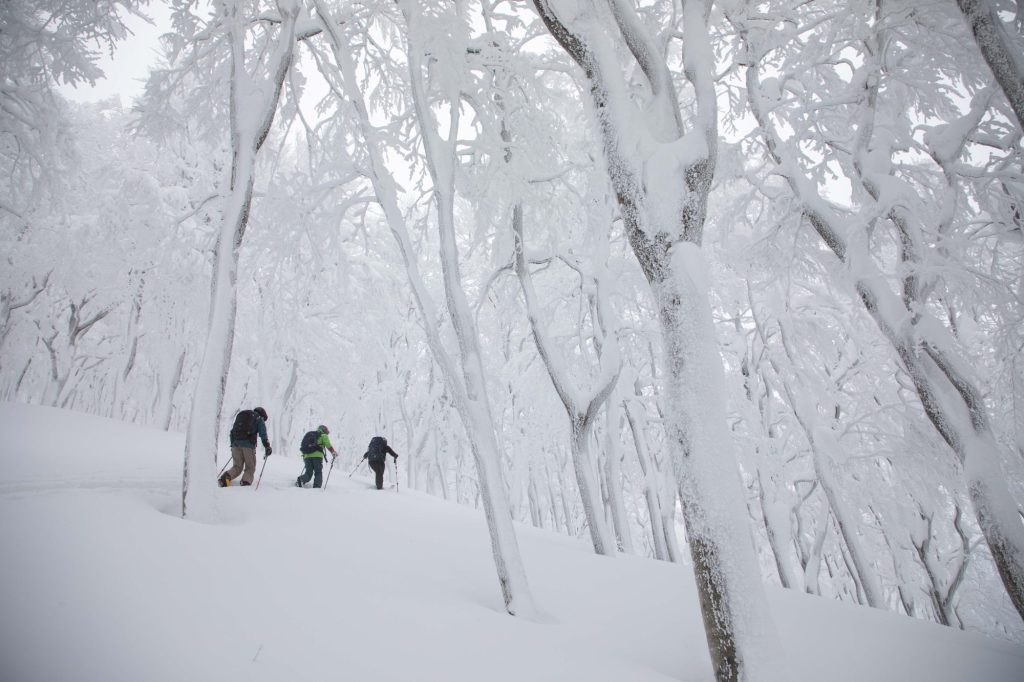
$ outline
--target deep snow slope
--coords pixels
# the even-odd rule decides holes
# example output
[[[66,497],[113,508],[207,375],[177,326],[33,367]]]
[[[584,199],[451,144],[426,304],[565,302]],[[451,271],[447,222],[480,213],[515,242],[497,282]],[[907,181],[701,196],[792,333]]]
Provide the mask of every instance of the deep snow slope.
[[[234,487],[217,491],[218,522],[199,523],[178,518],[183,437],[71,412],[0,402],[0,682],[235,682],[327,680],[414,681],[647,681],[712,679],[690,572],[686,567],[625,556],[612,559],[593,556],[585,542],[521,527],[520,540],[531,585],[546,617],[540,624],[510,617],[503,612],[482,513],[406,490],[373,491],[362,467],[349,479],[350,461],[339,461],[325,490],[297,489],[291,483],[302,467],[296,454],[271,456],[259,489]],[[1019,682],[1024,679],[1024,647],[886,613],[772,589],[769,594],[795,679],[847,682]]]

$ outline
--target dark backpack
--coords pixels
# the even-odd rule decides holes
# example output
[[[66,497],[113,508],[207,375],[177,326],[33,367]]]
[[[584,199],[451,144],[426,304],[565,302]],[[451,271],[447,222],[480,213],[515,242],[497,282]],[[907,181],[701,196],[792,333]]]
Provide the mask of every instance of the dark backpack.
[[[253,410],[242,410],[236,416],[230,432],[230,439],[233,441],[255,440],[257,433],[257,416]]]
[[[386,456],[387,441],[384,437],[376,436],[371,439],[368,447],[367,454],[368,461],[373,462],[379,462],[384,460]]]
[[[300,451],[304,454],[311,454],[320,451],[321,448],[318,442],[320,435],[319,431],[308,431],[303,437],[300,446]]]

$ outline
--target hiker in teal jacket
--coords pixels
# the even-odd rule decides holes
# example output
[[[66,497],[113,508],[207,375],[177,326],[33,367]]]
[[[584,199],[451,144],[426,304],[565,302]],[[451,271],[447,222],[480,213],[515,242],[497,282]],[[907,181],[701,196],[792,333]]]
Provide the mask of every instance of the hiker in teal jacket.
[[[242,473],[241,486],[248,486],[252,484],[255,475],[257,438],[262,441],[265,452],[264,459],[270,456],[272,450],[267,435],[266,422],[269,418],[264,407],[257,407],[251,410],[243,410],[237,413],[230,434],[230,445],[233,466],[219,477],[217,484],[221,487],[229,486],[238,475]]]
[[[323,465],[328,449],[332,454],[332,460],[338,456],[328,437],[329,431],[328,426],[320,425],[317,431],[319,435],[315,440],[316,449],[311,452],[303,452],[302,456],[304,460],[304,472],[296,480],[296,487],[302,487],[312,478],[314,488],[320,488],[322,483],[322,475]]]

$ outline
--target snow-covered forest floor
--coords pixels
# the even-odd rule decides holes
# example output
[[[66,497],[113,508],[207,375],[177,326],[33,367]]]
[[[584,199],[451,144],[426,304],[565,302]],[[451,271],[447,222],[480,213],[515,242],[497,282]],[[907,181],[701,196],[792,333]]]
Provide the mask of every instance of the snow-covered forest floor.
[[[234,487],[217,492],[217,523],[200,523],[179,519],[183,436],[67,411],[3,402],[0,411],[0,678],[9,682],[345,680],[457,681],[544,680],[713,680],[691,573],[687,567],[632,557],[598,558],[586,542],[519,526],[529,580],[545,616],[541,623],[506,616],[495,578],[483,513],[411,491],[373,490],[363,468],[347,478],[357,455],[344,451],[325,491],[293,487],[301,463],[293,453],[271,456],[259,489]],[[770,588],[768,597],[792,668],[802,679],[841,682],[1018,682],[1024,678],[1024,646],[880,611]]]

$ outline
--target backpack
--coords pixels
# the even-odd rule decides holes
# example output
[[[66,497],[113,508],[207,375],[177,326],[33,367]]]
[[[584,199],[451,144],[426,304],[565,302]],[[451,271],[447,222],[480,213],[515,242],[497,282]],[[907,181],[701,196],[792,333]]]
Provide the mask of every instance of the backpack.
[[[320,451],[321,448],[318,442],[320,435],[319,431],[308,431],[303,437],[300,446],[300,451],[304,454],[311,454]]]
[[[378,462],[383,461],[386,457],[386,451],[387,443],[385,438],[379,436],[375,436],[371,440],[368,447],[367,454],[368,461],[373,462]]]
[[[255,440],[257,433],[257,416],[253,410],[242,410],[236,416],[230,432],[230,439],[233,441]]]

